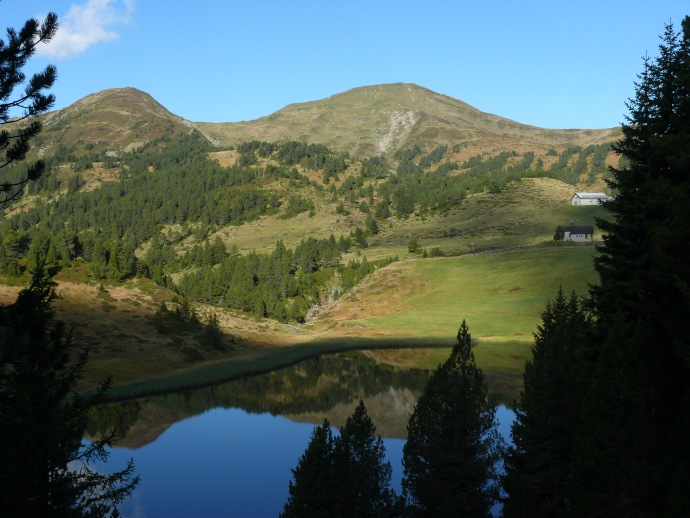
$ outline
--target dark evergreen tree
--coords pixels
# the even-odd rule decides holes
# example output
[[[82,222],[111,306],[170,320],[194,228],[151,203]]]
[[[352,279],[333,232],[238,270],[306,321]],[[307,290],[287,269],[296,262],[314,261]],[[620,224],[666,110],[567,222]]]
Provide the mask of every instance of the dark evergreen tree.
[[[509,495],[502,514],[506,517],[554,517],[567,515],[569,511],[569,484],[573,441],[581,420],[582,396],[589,370],[593,326],[576,295],[572,294],[569,300],[560,289],[555,299],[547,304],[542,316],[542,322],[535,336],[531,359],[525,366],[524,383],[512,430],[513,446],[508,449],[505,466],[504,488]]]
[[[657,59],[645,59],[643,72],[639,75],[634,98],[627,104],[630,112],[623,127],[623,137],[612,148],[625,158],[626,169],[612,170],[609,185],[616,195],[605,206],[613,218],[599,222],[605,242],[594,264],[601,280],[591,291],[596,314],[600,348],[585,409],[587,418],[576,445],[573,506],[580,514],[590,516],[690,516],[690,441],[690,290],[690,243],[686,235],[690,222],[690,17],[684,18],[680,34],[669,23],[662,38]]]
[[[379,233],[379,227],[377,222],[375,218],[370,214],[369,213],[365,221],[365,225],[367,232],[371,235],[375,235]]]
[[[138,482],[131,462],[124,470],[105,476],[94,469],[93,462],[106,460],[113,437],[109,435],[83,446],[82,437],[90,409],[97,405],[108,385],[106,380],[91,397],[80,396],[75,390],[87,360],[86,350],[74,355],[71,336],[62,323],[54,320],[51,302],[55,297],[50,279],[45,268],[47,255],[54,262],[61,258],[56,240],[45,235],[45,239],[37,239],[31,255],[32,284],[20,292],[14,305],[0,307],[0,509],[4,516],[116,516],[116,505],[129,495]],[[22,71],[38,45],[51,40],[57,29],[57,15],[49,13],[42,24],[36,19],[28,20],[20,31],[7,29],[7,42],[0,40],[0,143],[0,211],[20,197],[28,182],[38,180],[47,168],[42,160],[16,167],[25,160],[31,141],[41,131],[41,123],[33,117],[46,112],[54,103],[54,96],[44,92],[55,82],[56,68],[50,65],[27,81]],[[14,90],[25,83],[22,93],[15,95]]]
[[[204,346],[209,347],[213,349],[220,350],[224,349],[224,335],[219,325],[219,320],[216,313],[212,312],[203,328],[201,335],[201,341]]]
[[[287,517],[325,517],[337,516],[335,510],[340,488],[342,482],[336,478],[336,468],[334,464],[334,441],[329,423],[326,419],[323,424],[314,428],[307,448],[296,466],[292,471],[294,479],[289,482],[289,497],[280,516]]]
[[[376,204],[375,213],[375,218],[385,219],[391,217],[390,206],[390,199],[388,194],[385,194],[380,201]]]
[[[0,166],[4,171],[0,178],[0,209],[4,209],[9,203],[19,198],[27,183],[38,179],[45,171],[45,162],[39,160],[21,169],[10,170],[10,165],[24,160],[30,148],[30,141],[40,133],[42,127],[41,122],[33,117],[49,110],[54,102],[54,95],[45,93],[53,84],[57,75],[56,67],[49,65],[42,72],[34,73],[20,94],[15,95],[15,89],[26,83],[26,77],[22,70],[35,52],[38,45],[50,41],[57,31],[58,23],[56,13],[49,13],[41,24],[37,19],[29,19],[18,33],[14,28],[7,28],[7,41],[0,40],[0,122],[3,126],[0,132],[0,152],[2,156]],[[7,129],[10,124],[13,129]]]
[[[129,495],[138,482],[138,477],[134,477],[132,462],[123,470],[110,475],[100,474],[93,466],[93,462],[106,460],[113,437],[108,435],[85,446],[81,442],[89,411],[97,405],[108,384],[104,382],[94,396],[82,397],[75,390],[87,360],[85,350],[75,356],[70,334],[61,322],[54,321],[51,302],[55,297],[50,280],[44,269],[40,267],[34,270],[32,284],[20,292],[15,304],[0,308],[0,507],[5,516],[115,516],[117,504]]]
[[[360,248],[367,248],[368,246],[368,242],[366,237],[366,233],[359,227],[356,227],[356,228],[353,235],[355,241]]]
[[[362,400],[340,431],[340,435],[333,438],[327,419],[322,426],[315,427],[309,444],[293,473],[294,482],[289,483],[290,496],[282,512],[283,517],[326,516],[396,517],[403,515],[404,503],[390,487],[392,469],[389,462],[385,462],[385,449],[381,438],[375,436],[375,427],[368,415],[364,404]]]
[[[499,498],[497,463],[502,455],[504,444],[498,432],[495,417],[495,405],[487,398],[487,388],[482,371],[476,367],[471,345],[471,337],[464,319],[458,333],[458,340],[448,360],[436,369],[416,405],[408,424],[408,438],[403,451],[404,480],[403,487],[412,516],[448,516],[489,517],[492,506]]]
[[[341,483],[344,499],[340,502],[344,505],[339,516],[364,516],[369,517],[400,516],[404,504],[390,487],[392,470],[390,463],[385,461],[385,448],[380,436],[375,436],[376,429],[367,413],[364,403],[360,401],[352,416],[348,417],[345,426],[340,429],[340,436],[336,438],[334,450],[335,466]]]

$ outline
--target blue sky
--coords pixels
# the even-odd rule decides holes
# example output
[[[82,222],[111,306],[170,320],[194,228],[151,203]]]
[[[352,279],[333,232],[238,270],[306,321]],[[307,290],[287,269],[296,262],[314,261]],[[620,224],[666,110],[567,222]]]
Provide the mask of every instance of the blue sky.
[[[57,38],[32,60],[32,66],[57,65],[59,76],[53,91],[57,98],[56,108],[63,108],[87,95],[108,88],[130,86],[146,91],[172,112],[191,121],[232,122],[263,117],[289,104],[317,100],[360,86],[399,82],[414,83],[464,101],[481,110],[527,124],[550,128],[602,128],[620,125],[626,112],[625,101],[631,96],[645,53],[655,57],[665,23],[672,21],[677,28],[690,10],[689,0],[495,0],[474,1],[279,0],[227,1],[197,0],[55,0],[47,1],[1,0],[0,11],[3,27],[19,27],[26,19],[56,12],[62,25]]]

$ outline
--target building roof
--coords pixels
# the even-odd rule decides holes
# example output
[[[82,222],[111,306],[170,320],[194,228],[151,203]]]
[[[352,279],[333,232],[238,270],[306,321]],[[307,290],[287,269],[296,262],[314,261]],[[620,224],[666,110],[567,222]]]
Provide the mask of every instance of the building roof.
[[[576,197],[583,199],[605,199],[605,200],[609,199],[609,196],[604,193],[598,193],[580,192],[576,192],[573,198]]]
[[[562,227],[563,232],[569,232],[572,234],[593,234],[593,226],[583,226],[571,225]]]

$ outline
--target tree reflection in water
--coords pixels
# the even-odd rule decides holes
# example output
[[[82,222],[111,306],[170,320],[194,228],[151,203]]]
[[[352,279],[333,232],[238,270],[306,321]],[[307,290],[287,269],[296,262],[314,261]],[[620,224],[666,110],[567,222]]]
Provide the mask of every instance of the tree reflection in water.
[[[374,424],[384,440],[387,457],[393,467],[393,488],[400,493],[402,447],[405,441],[407,421],[430,374],[429,370],[397,368],[378,362],[365,352],[352,352],[319,357],[276,371],[208,387],[106,405],[90,421],[86,436],[95,437],[114,426],[121,438],[109,464],[133,455],[142,479],[141,488],[123,510],[123,515],[159,516],[220,515],[245,516],[277,516],[288,496],[287,491],[292,469],[308,442],[314,424],[321,424],[326,417],[337,430],[352,413],[359,400],[363,399]],[[510,411],[498,409],[504,433],[508,430],[512,416]]]

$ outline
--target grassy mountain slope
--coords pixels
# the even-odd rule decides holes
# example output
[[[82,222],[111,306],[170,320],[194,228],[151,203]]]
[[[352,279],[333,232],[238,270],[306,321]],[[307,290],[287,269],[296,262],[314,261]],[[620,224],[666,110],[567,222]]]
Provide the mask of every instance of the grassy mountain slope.
[[[398,149],[420,145],[423,149],[445,144],[462,144],[468,157],[483,152],[512,149],[516,151],[533,150],[540,155],[550,149],[575,145],[584,146],[609,142],[619,136],[619,129],[593,130],[554,130],[529,126],[480,111],[461,101],[413,84],[397,83],[356,88],[318,101],[290,105],[270,115],[253,121],[233,123],[195,123],[197,127],[216,145],[227,146],[251,140],[274,141],[296,140],[322,143],[334,149],[350,152],[354,156],[371,156],[389,153]]]
[[[580,225],[594,225],[594,216],[604,216],[601,207],[573,207],[569,202],[574,191],[572,186],[550,178],[529,178],[516,183],[499,194],[485,193],[469,196],[458,209],[446,215],[400,220],[392,217],[387,225],[382,225],[379,235],[368,237],[369,247],[361,252],[370,259],[379,259],[394,255],[406,258],[408,241],[415,237],[422,248],[438,247],[449,255],[469,254],[494,249],[506,249],[535,245],[552,240],[556,225],[568,225],[571,220]],[[355,209],[348,215],[335,214],[335,204],[315,197],[318,202],[315,216],[309,217],[306,212],[290,219],[282,219],[280,215],[270,216],[238,226],[225,226],[216,233],[228,246],[236,245],[241,252],[257,251],[270,252],[278,240],[283,240],[287,246],[293,247],[301,240],[310,236],[321,238],[348,232],[358,226],[364,227],[365,215]]]
[[[308,324],[281,323],[232,310],[198,304],[196,309],[202,317],[212,311],[219,317],[221,329],[235,340],[230,350],[218,351],[199,346],[193,334],[161,334],[156,330],[154,314],[163,300],[169,305],[176,295],[142,278],[112,285],[104,280],[107,291],[98,291],[98,280],[86,285],[72,282],[80,277],[81,264],[63,270],[58,276],[57,316],[75,328],[75,339],[93,347],[87,381],[93,383],[104,375],[115,374],[116,384],[185,373],[189,369],[224,361],[263,362],[271,350],[313,342],[338,347],[345,343],[452,342],[460,321],[466,317],[480,343],[476,351],[479,364],[500,382],[511,386],[519,382],[522,365],[529,352],[529,341],[547,299],[553,297],[558,286],[584,294],[588,282],[596,280],[591,261],[594,248],[590,245],[573,247],[551,245],[555,224],[567,224],[571,218],[584,225],[603,213],[601,207],[573,207],[567,203],[572,188],[553,179],[524,179],[499,194],[486,193],[469,196],[460,209],[445,217],[405,220],[383,228],[366,249],[352,252],[343,259],[367,257],[371,260],[397,254],[401,260],[377,271],[351,292],[331,304],[325,304]],[[230,246],[236,244],[242,253],[255,249],[269,251],[279,238],[291,247],[312,229],[317,237],[348,227],[348,219],[358,216],[315,216],[323,221],[319,231],[312,226],[315,221],[304,214],[286,221],[272,215],[245,225],[227,227],[217,233]],[[407,242],[413,235],[424,248],[438,247],[445,252],[461,256],[427,259],[407,252]],[[0,287],[0,302],[11,302],[18,289]],[[185,381],[204,379],[205,374],[191,374]],[[441,359],[442,352],[428,360],[435,366]],[[234,362],[224,367],[224,372],[232,372]]]
[[[163,138],[173,140],[182,135],[189,134],[193,129],[185,120],[174,115],[146,93],[131,87],[106,90],[87,96],[64,109],[52,112],[44,116],[44,129],[33,145],[38,154],[46,157],[52,155],[61,146],[66,148],[78,156],[88,152],[109,152],[115,155],[137,148],[153,140]]]
[[[443,209],[435,209],[436,198],[423,211],[417,201],[406,214],[395,212],[409,192],[397,189],[402,185],[412,186],[408,191],[421,191],[422,180],[433,176],[441,182],[432,194],[440,199],[460,180],[493,173],[466,166],[439,173],[441,160],[460,162],[482,154],[480,161],[506,151],[516,152],[499,168],[505,172],[530,151],[543,160],[544,171],[558,159],[557,152],[569,147],[597,145],[616,139],[617,130],[548,130],[526,126],[481,112],[462,102],[414,85],[397,84],[358,88],[321,101],[291,105],[267,117],[246,123],[213,125],[188,123],[172,114],[145,93],[131,88],[108,90],[87,97],[63,110],[49,114],[33,151],[52,161],[52,173],[59,181],[25,198],[13,214],[19,219],[37,207],[44,211],[38,220],[27,218],[8,235],[20,267],[26,267],[29,245],[39,227],[49,228],[50,250],[68,253],[72,238],[63,228],[99,240],[59,265],[57,315],[75,328],[75,339],[94,348],[89,369],[89,383],[115,372],[117,384],[186,373],[191,366],[204,368],[217,362],[258,363],[288,345],[321,344],[325,347],[372,340],[452,342],[460,320],[467,317],[474,335],[482,340],[476,358],[487,371],[517,378],[529,350],[527,342],[545,302],[559,286],[582,292],[592,278],[591,247],[551,246],[555,225],[588,224],[603,214],[601,207],[573,207],[567,202],[576,188],[601,185],[601,172],[588,176],[586,167],[569,185],[555,178],[529,177],[509,181],[494,190],[488,183],[474,190],[470,184]],[[324,305],[304,324],[266,319],[225,307],[196,305],[202,318],[215,312],[230,344],[224,351],[202,346],[194,332],[161,334],[155,322],[160,303],[177,304],[176,294],[134,274],[106,278],[106,272],[119,270],[118,245],[127,241],[143,262],[151,249],[169,251],[176,257],[220,238],[228,251],[270,253],[279,239],[290,249],[308,237],[346,236],[364,228],[375,207],[390,196],[390,215],[376,216],[380,232],[368,235],[368,247],[356,246],[343,256],[342,263],[398,256],[401,261],[378,270],[348,294],[335,301],[322,299]],[[274,156],[260,155],[246,167],[221,169],[245,158],[237,149],[208,153],[206,140],[192,154],[189,136],[195,126],[220,147],[250,140],[315,142],[351,154],[339,178],[325,178],[325,169],[313,168],[305,157],[286,164]],[[446,143],[448,148],[434,164],[415,172],[396,172],[395,151],[418,145],[428,151]],[[385,175],[361,177],[362,157],[387,153]],[[267,193],[274,201],[260,201],[255,215],[229,221],[228,214]],[[412,237],[425,249],[437,249],[447,257],[431,259],[407,252]],[[312,203],[313,209],[287,215],[290,196]],[[0,302],[10,302],[18,290],[0,286]],[[74,207],[49,227],[48,219],[62,207]],[[193,266],[189,266],[168,272],[175,283]],[[94,266],[95,249],[106,258],[99,270]],[[348,180],[362,184],[343,191]],[[85,221],[87,206],[96,223]],[[145,225],[162,214],[168,214],[154,225]],[[188,191],[173,190],[184,180]],[[594,157],[582,154],[591,169]],[[135,213],[135,222],[118,217]],[[196,189],[195,179],[204,182],[204,190]],[[151,229],[136,236],[131,229]],[[77,177],[85,182],[69,185]]]

